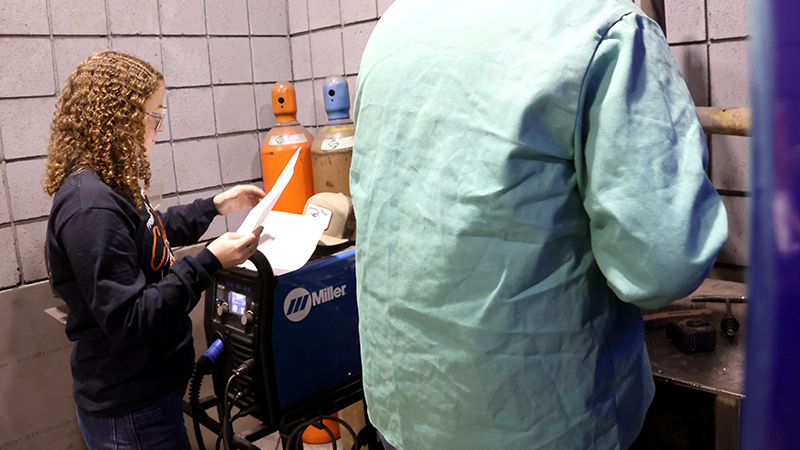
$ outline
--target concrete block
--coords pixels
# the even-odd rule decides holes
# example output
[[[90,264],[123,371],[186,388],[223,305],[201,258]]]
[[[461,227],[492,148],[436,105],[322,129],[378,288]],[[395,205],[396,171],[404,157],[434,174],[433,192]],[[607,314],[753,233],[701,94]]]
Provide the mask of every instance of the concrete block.
[[[210,240],[219,236],[227,231],[225,216],[219,215],[214,218],[207,231],[203,234],[199,240],[199,242]],[[189,204],[195,200],[201,198],[210,198],[224,191],[220,188],[216,188],[190,194],[185,194],[180,196],[180,204],[184,205]]]
[[[153,205],[156,210],[160,212],[165,212],[171,207],[181,204],[178,200],[178,194],[173,194],[168,197],[163,197],[161,200],[161,204],[157,206]],[[178,258],[177,254],[175,257]]]
[[[10,223],[10,212],[9,205],[7,200],[6,191],[6,179],[4,170],[0,170],[0,224],[4,225]]]
[[[310,38],[312,61],[312,70],[314,77],[323,78],[332,75],[344,75],[344,66],[342,52],[342,29],[337,27],[332,29],[312,32]]]
[[[105,0],[83,0],[78,2],[71,0],[50,0],[49,5],[53,31],[55,35],[108,35],[108,27],[105,3]]]
[[[16,38],[0,38],[0,89],[0,97],[17,97],[54,95],[56,93],[54,68],[50,38]]]
[[[213,87],[214,95],[215,114],[217,127],[217,132],[220,134],[244,131],[251,131],[257,129],[255,107],[255,98],[254,87],[251,83],[247,85],[217,86]]]
[[[172,145],[167,142],[163,143],[157,143],[154,147],[153,151],[148,158],[151,168],[151,186],[158,187],[154,184],[160,183],[161,190],[161,195],[168,195],[176,192],[177,188],[172,150]]]
[[[711,39],[721,39],[748,36],[748,30],[749,6],[747,0],[707,0],[708,8],[708,34]]]
[[[362,55],[367,44],[369,38],[377,22],[369,22],[367,23],[354,25],[345,27],[342,33],[343,41],[344,63],[346,74],[354,74],[358,73]]]
[[[314,102],[315,115],[318,126],[324,126],[327,124],[328,120],[327,114],[325,110],[325,102],[324,104],[325,95],[323,85],[325,79],[319,78],[314,80],[313,79]]]
[[[56,37],[53,42],[55,53],[55,58],[58,81],[58,92],[62,90],[67,79],[72,74],[79,64],[95,53],[109,49],[109,42],[107,38],[60,38]]]
[[[395,0],[377,0],[378,15],[381,17],[393,2]]]
[[[750,105],[749,94],[749,72],[748,41],[732,41],[730,42],[712,42],[709,52],[711,98],[711,106],[724,107],[742,107]]]
[[[751,151],[751,138],[740,136],[712,135],[710,148],[711,154],[711,178],[716,189],[730,190],[748,192],[751,188],[751,175],[750,171]]]
[[[705,0],[670,0],[665,3],[666,30],[667,38],[670,43],[696,42],[706,40],[706,13]]]
[[[725,244],[718,255],[717,262],[724,263],[735,264],[745,266],[749,264],[749,229],[751,206],[751,202],[749,198],[745,197],[739,197],[723,196],[722,199],[727,211],[729,230],[729,235],[727,243]]]
[[[161,33],[164,35],[206,35],[206,20],[204,4],[204,0],[160,0],[160,13]]]
[[[44,250],[47,222],[46,220],[38,221],[16,225],[16,230],[22,269],[23,282],[27,283],[47,279],[48,275],[46,269],[44,254]]]
[[[212,84],[223,84],[253,82],[252,61],[250,46],[250,40],[245,37],[215,37],[209,39],[209,47],[211,64]]]
[[[214,104],[211,87],[203,87],[201,88],[193,88],[172,90],[168,91],[169,101],[169,120],[173,139],[179,139],[194,138],[214,135],[215,131]]]
[[[262,179],[260,160],[260,143],[256,132],[245,134],[232,136],[220,137],[218,141],[222,178],[222,184],[232,184]]]
[[[160,212],[166,212],[168,208],[174,206],[179,205],[179,198],[176,194],[172,196],[162,198],[162,200],[159,206],[154,208]]]
[[[263,0],[256,2],[248,1],[250,28],[250,34],[260,36],[286,36],[288,33],[288,6],[286,0]]]
[[[259,141],[262,145],[262,147],[265,140],[267,135],[268,135],[268,131],[259,131],[258,135]]]
[[[173,148],[178,191],[182,192],[203,189],[220,185],[220,169],[216,138],[204,139],[174,143]]]
[[[293,80],[300,80],[312,78],[310,35],[303,35],[301,36],[290,38],[292,61]]]
[[[247,216],[248,210],[244,210],[233,213],[224,216],[227,226],[227,230],[231,232],[236,232],[242,224]]]
[[[341,23],[339,6],[339,0],[310,0],[308,3],[309,25],[311,30],[315,30],[335,25],[339,25]]]
[[[166,119],[165,117],[163,124],[165,130],[157,133],[156,143],[163,143],[168,142],[172,140],[171,135],[171,131],[169,113],[168,113]],[[163,105],[169,109],[169,99],[166,97]]]
[[[50,127],[55,110],[56,97],[45,97],[43,98],[9,99],[0,99],[0,138],[2,138],[3,158],[7,160],[33,156],[43,156],[47,154],[47,148],[50,136]]]
[[[2,6],[0,6],[0,34],[17,35],[49,35],[48,13],[46,0],[3,0]]]
[[[242,210],[234,213],[232,213],[224,216],[227,223],[227,230],[233,232],[237,231],[238,229],[244,221],[251,209],[246,208]],[[264,188],[263,182],[259,181],[258,182],[248,183],[236,183],[239,184],[248,184],[256,186],[263,190]],[[257,441],[255,445],[259,445],[259,441]],[[259,177],[261,176],[259,171]]]
[[[287,4],[289,19],[289,31],[292,35],[297,33],[304,32],[309,30],[309,9],[307,0],[288,0]]]
[[[276,123],[276,119],[273,111],[271,97],[271,91],[274,85],[275,84],[255,84],[255,95],[257,119],[257,126],[259,130],[265,130],[273,127]]]
[[[341,6],[342,22],[345,24],[377,18],[377,3],[373,0],[341,0]]]
[[[251,41],[253,56],[253,64],[254,80],[256,83],[263,82],[274,82],[284,80],[290,80],[292,77],[292,69],[290,43],[289,39],[282,37],[253,37]]]
[[[350,115],[351,119],[354,118],[354,113],[356,93],[357,81],[357,75],[346,76],[346,79],[348,86],[350,102],[351,107],[350,108]]]
[[[323,118],[318,120],[316,117],[315,94],[312,80],[307,80],[294,83],[297,101],[298,110],[297,117],[299,122],[304,126],[308,128],[315,127],[321,122],[324,124],[327,121]]]
[[[165,71],[164,76],[167,87],[208,86],[211,82],[210,63],[207,38],[203,37],[173,37],[162,39],[162,46]]]
[[[113,37],[111,43],[112,49],[118,51],[123,52],[136,57],[145,61],[163,74],[161,42],[160,38],[156,37]]]
[[[108,14],[111,33],[115,35],[158,35],[160,31],[159,28],[158,5],[157,0],[106,0],[108,7]]]
[[[0,288],[5,288],[17,285],[20,281],[19,263],[15,246],[15,240],[13,230],[11,226],[6,226],[0,229]]]
[[[708,106],[709,102],[708,83],[708,63],[707,48],[706,44],[672,46],[671,49],[683,77],[692,96],[694,103],[698,106]]]
[[[45,176],[46,159],[33,159],[6,163],[6,173],[13,219],[17,221],[48,216],[53,200],[43,191],[42,182]]]
[[[206,7],[207,29],[209,35],[234,35],[245,36],[249,34],[249,26],[248,17],[247,0],[206,0]]]

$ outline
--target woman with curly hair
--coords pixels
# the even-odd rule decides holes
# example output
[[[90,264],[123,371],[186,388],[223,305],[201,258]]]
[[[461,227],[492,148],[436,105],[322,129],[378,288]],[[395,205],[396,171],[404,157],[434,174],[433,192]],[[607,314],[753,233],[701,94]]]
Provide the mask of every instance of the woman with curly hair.
[[[255,186],[240,185],[213,197],[170,208],[161,214],[150,205],[139,183],[148,189],[151,177],[149,159],[159,131],[163,131],[165,85],[161,74],[148,63],[120,52],[106,51],[90,56],[71,74],[58,100],[49,145],[45,191],[54,197],[47,228],[47,249],[53,287],[70,308],[65,333],[75,344],[71,358],[74,397],[77,404],[80,428],[90,449],[190,449],[181,403],[195,361],[189,315],[217,270],[244,262],[255,250],[260,230],[250,233],[225,233],[196,255],[175,260],[169,245],[195,244],[218,214],[226,214],[253,206],[266,194]]]

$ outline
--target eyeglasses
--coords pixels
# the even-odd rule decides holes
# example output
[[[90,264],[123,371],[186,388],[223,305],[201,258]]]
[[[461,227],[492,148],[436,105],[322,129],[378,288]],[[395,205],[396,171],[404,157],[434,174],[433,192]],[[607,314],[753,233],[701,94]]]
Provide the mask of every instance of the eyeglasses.
[[[145,114],[157,120],[157,124],[154,130],[158,130],[163,122],[163,121],[166,116],[167,112],[167,108],[165,107],[161,107],[158,113],[155,113],[145,112]]]

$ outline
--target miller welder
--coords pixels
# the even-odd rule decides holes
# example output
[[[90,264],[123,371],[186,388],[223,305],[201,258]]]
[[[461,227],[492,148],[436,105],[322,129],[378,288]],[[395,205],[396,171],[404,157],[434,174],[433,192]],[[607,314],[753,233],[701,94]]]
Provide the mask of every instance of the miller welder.
[[[358,319],[355,292],[355,250],[352,247],[310,262],[298,270],[276,277],[266,257],[257,251],[250,259],[256,270],[238,267],[221,270],[216,274],[213,284],[206,292],[204,324],[208,345],[220,339],[224,344],[223,356],[212,372],[214,391],[222,403],[217,405],[222,419],[228,412],[229,405],[235,405],[240,411],[261,421],[266,435],[279,429],[287,449],[287,436],[292,427],[324,414],[331,414],[363,398],[358,332]],[[222,432],[227,428],[223,420]]]

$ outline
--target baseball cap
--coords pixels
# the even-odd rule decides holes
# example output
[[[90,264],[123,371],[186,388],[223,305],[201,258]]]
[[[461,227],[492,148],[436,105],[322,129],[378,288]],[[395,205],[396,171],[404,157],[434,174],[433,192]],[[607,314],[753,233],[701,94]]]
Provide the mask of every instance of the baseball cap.
[[[351,198],[341,193],[322,192],[314,195],[307,200],[303,211],[303,215],[317,217],[323,220],[327,221],[327,225],[317,245],[329,246],[333,246],[345,243],[353,239],[355,227],[355,219],[352,205]]]

